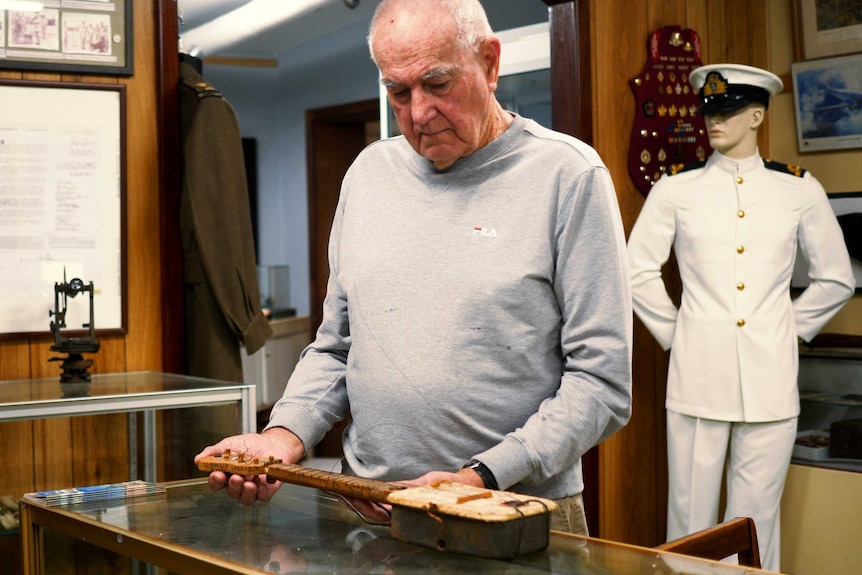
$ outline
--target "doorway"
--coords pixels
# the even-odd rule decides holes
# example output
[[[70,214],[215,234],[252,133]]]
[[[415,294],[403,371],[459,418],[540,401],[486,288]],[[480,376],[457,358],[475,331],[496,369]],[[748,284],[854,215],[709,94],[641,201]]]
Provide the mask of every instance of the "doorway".
[[[329,272],[328,257],[328,244],[332,221],[337,206],[342,180],[347,170],[359,153],[370,143],[379,139],[379,101],[374,99],[353,103],[306,111],[307,179],[308,185],[310,312],[312,334],[320,325]],[[347,421],[345,420],[335,425],[315,448],[315,456],[340,458],[343,454],[341,440],[342,433]]]

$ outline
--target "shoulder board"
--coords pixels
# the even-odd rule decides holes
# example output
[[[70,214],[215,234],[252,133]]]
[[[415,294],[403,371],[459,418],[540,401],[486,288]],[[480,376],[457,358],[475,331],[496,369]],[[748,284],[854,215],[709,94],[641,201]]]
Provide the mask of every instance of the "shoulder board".
[[[186,77],[182,79],[183,83],[197,94],[198,98],[217,97],[221,97],[221,93],[214,87],[199,77]]]
[[[705,166],[706,162],[704,161],[699,161],[697,162],[672,164],[666,168],[666,173],[670,176],[676,175],[683,172],[701,168]]]
[[[765,167],[768,169],[785,173],[798,177],[803,177],[807,171],[800,166],[788,164],[764,159],[763,162]]]

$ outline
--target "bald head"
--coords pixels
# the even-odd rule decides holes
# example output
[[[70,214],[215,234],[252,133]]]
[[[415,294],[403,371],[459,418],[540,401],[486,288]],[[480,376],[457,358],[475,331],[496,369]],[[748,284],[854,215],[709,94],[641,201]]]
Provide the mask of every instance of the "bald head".
[[[417,23],[424,27],[431,26],[447,29],[452,41],[462,48],[477,49],[482,40],[493,34],[483,7],[478,0],[383,0],[378,6],[372,19],[368,35],[368,44],[372,59],[378,64],[379,47],[375,46],[379,37],[402,33],[412,33]]]

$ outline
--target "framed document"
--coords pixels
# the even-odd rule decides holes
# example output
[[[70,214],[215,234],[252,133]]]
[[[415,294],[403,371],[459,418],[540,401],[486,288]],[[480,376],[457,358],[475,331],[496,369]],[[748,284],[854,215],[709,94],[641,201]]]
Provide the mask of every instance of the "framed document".
[[[86,74],[133,75],[132,0],[42,0],[42,10],[10,9],[0,11],[0,68],[39,70],[65,73]]]
[[[50,311],[54,310],[55,284],[80,278],[85,284],[93,281],[94,293],[95,327],[102,333],[125,333],[125,242],[124,238],[125,170],[125,87],[120,85],[7,81],[0,81],[0,188],[0,339],[50,333]],[[88,301],[70,301],[66,318],[68,329],[79,329],[89,322]]]

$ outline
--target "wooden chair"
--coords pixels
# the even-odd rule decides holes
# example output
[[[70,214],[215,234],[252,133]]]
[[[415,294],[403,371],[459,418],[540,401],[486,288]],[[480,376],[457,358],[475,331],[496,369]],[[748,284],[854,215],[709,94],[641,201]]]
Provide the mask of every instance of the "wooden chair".
[[[761,568],[758,543],[755,525],[751,518],[740,517],[668,542],[656,547],[656,549],[713,560],[720,560],[737,553],[739,565],[751,567]]]

